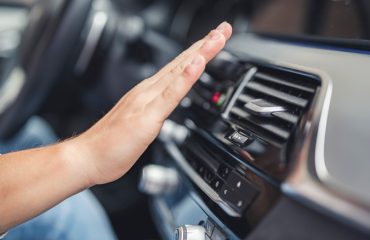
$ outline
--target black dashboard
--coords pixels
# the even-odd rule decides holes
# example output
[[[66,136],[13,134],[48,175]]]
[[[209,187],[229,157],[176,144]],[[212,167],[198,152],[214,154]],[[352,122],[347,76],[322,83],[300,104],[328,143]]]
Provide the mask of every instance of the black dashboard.
[[[335,85],[339,88],[344,84],[356,85],[343,79],[344,73],[338,74],[338,68],[331,68],[334,54],[338,61],[348,61],[346,54],[351,55],[351,60],[358,60],[358,68],[365,67],[364,56],[303,46],[293,46],[289,44],[262,38],[252,34],[234,36],[225,51],[209,64],[205,73],[191,92],[164,127],[160,138],[162,142],[156,163],[177,170],[184,185],[181,190],[157,196],[153,200],[154,211],[166,207],[174,225],[190,224],[203,226],[207,230],[209,224],[216,225],[223,234],[223,238],[213,237],[212,232],[207,234],[213,239],[261,239],[303,239],[302,235],[309,234],[307,239],[327,239],[328,235],[336,239],[367,239],[369,218],[366,204],[366,193],[358,180],[366,175],[363,169],[353,167],[361,163],[361,158],[353,159],[351,163],[344,157],[351,147],[337,149],[338,137],[345,131],[355,131],[355,127],[338,132],[337,128],[323,127],[330,118],[329,103],[335,107],[336,98],[332,97],[334,83],[344,81]],[[335,155],[335,159],[328,157],[324,160],[328,171],[333,175],[322,175],[321,155],[323,140],[322,131],[326,131],[325,146],[333,147],[331,156]],[[290,217],[295,218],[298,211],[309,211],[317,216],[306,215],[291,222],[292,226],[300,225],[300,231],[280,229],[280,223],[285,225]],[[185,216],[187,211],[202,211],[205,216],[193,219]],[[200,209],[187,209],[181,205],[185,201],[193,201]],[[336,174],[347,166],[346,175],[363,174],[357,178]],[[365,147],[366,143],[360,141],[353,147]],[[323,221],[316,230],[312,222]],[[269,224],[269,231],[263,228],[264,224]],[[339,225],[343,231],[335,232]],[[306,228],[302,228],[301,224],[309,224]],[[335,81],[331,71],[335,71]],[[352,164],[351,172],[347,165]],[[336,228],[325,227],[331,224]],[[316,62],[318,56],[321,62]]]
[[[223,52],[207,66],[206,71],[163,128],[157,148],[155,163],[164,167],[163,172],[174,168],[181,182],[177,190],[155,193],[151,203],[154,218],[167,223],[168,227],[158,226],[164,238],[168,240],[177,226],[177,239],[204,239],[190,237],[193,232],[205,232],[205,239],[368,239],[370,232],[369,196],[367,191],[369,162],[365,160],[369,155],[368,146],[370,138],[366,124],[370,120],[368,111],[362,111],[369,108],[368,79],[369,54],[366,49],[366,31],[358,30],[364,34],[346,35],[335,31],[327,32],[318,26],[324,26],[322,22],[312,22],[314,27],[303,24],[309,31],[298,30],[287,32],[281,23],[294,25],[286,11],[292,11],[294,5],[286,5],[288,1],[263,1],[256,9],[273,8],[276,17],[270,15],[264,27],[252,21],[249,33],[235,33]],[[358,8],[357,1],[347,5],[341,2],[324,3],[327,11],[341,12],[347,6],[346,14]],[[288,20],[280,22],[275,21],[281,14],[285,8]],[[294,3],[304,9],[310,1],[298,1]],[[315,1],[313,8],[324,6]],[[276,26],[274,32],[267,28]]]

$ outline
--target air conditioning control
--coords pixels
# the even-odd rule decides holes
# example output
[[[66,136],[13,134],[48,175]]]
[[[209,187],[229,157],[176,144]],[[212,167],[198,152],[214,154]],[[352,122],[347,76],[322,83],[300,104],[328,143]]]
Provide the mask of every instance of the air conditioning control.
[[[195,225],[183,225],[179,227],[178,227],[175,232],[175,240],[206,240],[206,230],[203,226]]]
[[[146,165],[142,170],[141,178],[139,184],[139,189],[143,192],[148,194],[155,195],[168,194],[173,192],[177,189],[179,182],[179,178],[178,173],[174,169],[157,165]]]

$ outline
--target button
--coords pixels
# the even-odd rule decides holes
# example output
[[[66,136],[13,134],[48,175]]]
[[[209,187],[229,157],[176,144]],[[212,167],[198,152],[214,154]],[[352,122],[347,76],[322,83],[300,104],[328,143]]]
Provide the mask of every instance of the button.
[[[216,177],[215,177],[211,183],[211,187],[216,191],[217,191],[222,187],[224,183],[223,182],[220,178]]]
[[[235,131],[227,137],[228,140],[235,144],[239,146],[243,146],[250,142],[251,142],[251,138],[242,133],[238,131]]]
[[[223,186],[220,191],[219,193],[222,199],[232,205],[234,209],[240,212],[244,211],[245,208],[247,208],[254,198],[253,196],[240,194],[240,192],[234,191],[230,188],[226,186]]]
[[[230,194],[231,194],[232,190],[232,189],[225,185],[220,189],[219,193],[221,197],[221,198],[226,199],[227,199]]]
[[[221,165],[218,169],[218,175],[224,179],[226,179],[230,172],[231,172],[231,168],[230,168],[225,165]]]
[[[225,240],[228,238],[217,228],[215,228],[212,235],[212,240]]]
[[[213,171],[211,171],[207,169],[205,169],[204,173],[203,178],[208,184],[212,184],[211,183],[213,180],[215,176],[212,172]]]
[[[238,212],[241,212],[250,204],[251,200],[251,199],[246,200],[242,198],[244,197],[239,195],[236,192],[228,190],[230,191],[228,193],[224,200],[233,205],[236,210],[238,210]]]
[[[205,227],[206,231],[206,234],[210,236],[212,236],[213,231],[215,226],[210,220],[207,220],[207,221],[204,227]]]
[[[232,171],[229,175],[227,179],[227,182],[230,187],[239,194],[243,196],[245,196],[245,198],[254,198],[257,193],[257,191],[255,187],[250,182],[243,178],[237,173],[234,171]]]
[[[231,140],[237,143],[242,145],[246,143],[249,139],[248,137],[239,133],[240,132],[235,131],[231,136],[230,134],[230,140]]]
[[[245,179],[242,178],[236,171],[232,171],[229,175],[227,179],[227,181],[228,185],[232,187],[234,189],[239,189],[243,188],[248,184]]]

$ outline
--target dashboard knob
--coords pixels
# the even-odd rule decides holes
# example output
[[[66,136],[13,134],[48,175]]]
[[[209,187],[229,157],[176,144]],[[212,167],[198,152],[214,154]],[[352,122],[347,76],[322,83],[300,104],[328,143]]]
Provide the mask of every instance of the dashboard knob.
[[[139,184],[139,189],[143,192],[148,194],[155,195],[166,194],[174,192],[177,188],[179,183],[179,178],[178,173],[174,169],[157,165],[148,165],[143,168]]]
[[[187,128],[171,120],[165,120],[159,135],[159,139],[164,142],[173,141],[180,144],[184,142],[184,141],[188,135],[189,132]]]
[[[197,225],[182,225],[176,229],[175,236],[175,240],[206,240],[206,231],[204,227]]]

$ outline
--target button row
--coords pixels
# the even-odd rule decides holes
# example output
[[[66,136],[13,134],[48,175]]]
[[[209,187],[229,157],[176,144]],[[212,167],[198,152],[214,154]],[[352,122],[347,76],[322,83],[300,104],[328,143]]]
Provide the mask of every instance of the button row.
[[[231,168],[224,164],[221,164],[217,170],[217,174],[210,170],[206,165],[201,162],[193,160],[189,160],[190,164],[193,168],[213,190],[217,192],[223,200],[230,204],[234,209],[241,213],[250,205],[255,198],[258,192],[254,186],[248,181]]]
[[[209,169],[203,164],[199,162],[197,162],[193,160],[194,161],[190,161],[190,163],[193,168],[203,179],[206,183],[212,187],[216,192],[219,191],[224,184],[224,181],[213,173],[213,171]]]
[[[226,179],[232,170],[231,168],[223,164],[218,168],[217,172],[220,177],[224,179]]]
[[[244,211],[252,202],[255,198],[258,192],[254,186],[234,171],[232,171],[229,175],[226,181],[228,186],[224,185],[220,190],[219,193],[222,199],[223,199],[230,204],[237,210],[240,212]]]

